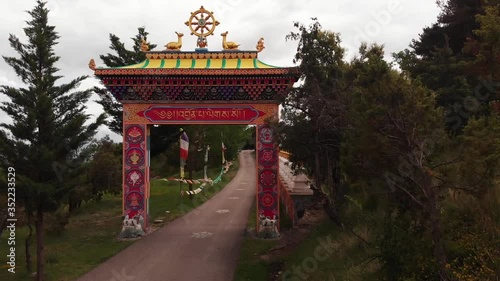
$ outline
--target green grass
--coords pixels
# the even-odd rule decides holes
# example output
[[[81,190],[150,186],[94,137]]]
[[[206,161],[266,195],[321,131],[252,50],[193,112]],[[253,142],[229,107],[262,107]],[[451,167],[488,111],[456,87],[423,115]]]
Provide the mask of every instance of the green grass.
[[[267,280],[272,264],[277,261],[271,260],[264,260],[260,258],[260,255],[267,252],[278,244],[278,240],[267,240],[255,238],[254,235],[248,235],[243,242],[235,275],[234,281],[256,281]],[[284,206],[280,210],[280,231],[282,232],[288,230],[292,227],[292,220],[284,213]],[[247,230],[254,233],[256,225],[256,207],[255,201],[250,212],[247,224]]]
[[[69,281],[74,279],[93,268],[103,261],[133,243],[129,241],[120,241],[115,238],[121,228],[121,197],[107,195],[99,202],[95,202],[84,205],[77,215],[73,216],[63,232],[59,234],[47,232],[45,238],[46,270],[47,280]],[[25,268],[25,254],[24,242],[28,234],[28,229],[25,227],[16,229],[16,274],[11,274],[4,270],[0,271],[0,280],[30,280]],[[36,271],[36,242],[35,234],[33,234],[31,250],[33,261],[33,271]],[[7,246],[4,233],[0,245],[0,252],[5,254]],[[6,257],[2,254],[0,261],[2,265],[6,262]]]
[[[121,196],[105,195],[101,201],[89,203],[82,206],[75,215],[71,217],[69,223],[61,234],[47,233],[45,237],[46,262],[45,268],[47,277],[45,281],[73,281],[134,242],[121,240],[116,238],[121,228],[122,205]],[[150,214],[151,220],[162,219],[166,222],[171,221],[203,203],[223,188],[234,176],[238,168],[238,163],[234,164],[220,183],[213,186],[207,186],[205,190],[206,198],[203,193],[197,194],[192,201],[186,195],[182,200],[182,204],[179,204],[179,183],[156,180],[151,182]],[[32,280],[26,271],[25,264],[24,241],[28,234],[27,226],[16,230],[16,274],[7,273],[7,268],[0,268],[0,280],[19,281]],[[0,265],[6,265],[6,255],[8,247],[6,239],[6,231],[4,231],[0,244]],[[36,239],[34,233],[32,241],[31,252],[33,259],[33,271],[36,271]],[[214,169],[208,174],[215,176],[219,174],[220,169]],[[183,184],[183,190],[187,190],[187,184]],[[171,214],[166,214],[167,209]]]
[[[321,238],[325,239],[330,235],[336,238],[339,234],[339,230],[334,224],[327,220],[321,224],[294,250],[293,254],[284,259],[285,268],[284,266],[284,272],[291,271],[292,273],[296,266],[301,266],[308,257],[314,257],[314,251],[320,244],[317,240]],[[339,263],[332,262],[336,260],[335,256],[337,255],[342,256],[337,250],[334,256],[330,256],[328,260],[324,261],[318,261],[318,269],[312,272],[301,271],[308,276],[307,280],[333,280],[330,275],[335,270],[340,270]],[[347,280],[345,279],[337,279],[340,280]],[[323,251],[321,254],[325,254]]]
[[[248,237],[244,240],[234,281],[255,281],[268,280],[273,267],[278,265],[282,274],[278,280],[293,280],[330,281],[348,280],[352,281],[363,280],[377,280],[372,274],[380,267],[375,260],[371,260],[369,253],[360,240],[351,235],[346,233],[340,228],[329,220],[325,219],[294,249],[285,256],[273,257],[263,260],[261,256],[278,244],[276,240],[264,240]],[[368,241],[371,233],[361,224],[354,231]],[[281,212],[281,228],[282,232],[292,225],[290,220],[286,220],[285,214]],[[252,210],[248,223],[249,227],[255,227],[255,209]],[[322,248],[320,241],[331,241],[330,253]],[[298,267],[300,270],[299,274],[305,274],[306,279],[300,277],[294,272]],[[319,247],[319,252],[321,260],[315,258],[315,251]],[[314,268],[308,267],[312,261]],[[285,279],[283,274],[290,272]]]
[[[282,273],[278,280],[338,281],[341,280],[359,281],[364,280],[376,280],[370,273],[379,266],[374,262],[367,262],[367,254],[358,239],[346,234],[329,220],[325,220],[303,241],[288,255],[284,257],[274,258],[264,260],[259,257],[276,245],[277,241],[270,241],[248,238],[244,241],[239,260],[234,281],[255,281],[268,280],[273,264],[283,264]],[[332,246],[329,253],[324,250],[319,241],[320,239],[328,241],[328,236],[332,242]],[[321,248],[320,253],[322,260],[315,259],[315,249]],[[287,272],[289,272],[286,279],[282,279]],[[301,278],[300,274],[306,278]]]
[[[301,274],[305,275],[307,280],[316,281],[352,280],[350,281],[365,280],[378,280],[371,275],[379,266],[375,260],[371,260],[367,250],[359,239],[351,235],[346,233],[340,228],[329,220],[325,218],[309,235],[290,255],[283,260],[284,263],[283,274],[290,272],[289,278],[296,277],[300,276],[295,271],[299,267]],[[366,239],[369,234],[366,229],[360,228],[355,231]],[[323,246],[326,241],[331,241],[329,249],[329,253]],[[320,258],[315,258],[315,252],[319,254]],[[324,240],[323,244],[319,242]]]
[[[254,238],[250,236],[245,238],[243,242],[235,275],[234,281],[266,280],[269,273],[269,269],[270,263],[261,259],[259,255],[266,252],[277,245],[277,240],[266,240]],[[256,207],[254,202],[248,218],[247,228],[249,232],[255,231],[256,220],[255,216],[256,212]]]

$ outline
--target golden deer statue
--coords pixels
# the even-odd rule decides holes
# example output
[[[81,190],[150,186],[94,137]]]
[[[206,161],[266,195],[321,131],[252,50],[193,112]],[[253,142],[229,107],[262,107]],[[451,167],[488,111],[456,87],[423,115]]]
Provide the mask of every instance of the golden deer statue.
[[[228,33],[227,31],[221,34],[221,35],[223,38],[222,46],[224,50],[237,50],[240,45],[234,42],[228,41],[226,41],[226,38]]]
[[[178,37],[178,41],[176,42],[170,42],[165,45],[166,49],[169,50],[180,50],[182,46],[182,37],[185,35],[182,33],[174,32],[176,33]]]

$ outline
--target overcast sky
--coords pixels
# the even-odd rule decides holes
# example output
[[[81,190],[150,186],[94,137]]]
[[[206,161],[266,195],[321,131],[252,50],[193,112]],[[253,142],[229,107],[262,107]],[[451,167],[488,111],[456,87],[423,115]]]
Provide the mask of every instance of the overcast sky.
[[[176,41],[175,31],[185,33],[182,51],[194,51],[196,37],[190,36],[189,28],[183,24],[189,19],[190,12],[197,10],[202,4],[208,10],[213,12],[220,24],[215,31],[215,35],[208,38],[209,49],[213,51],[222,49],[220,33],[229,31],[228,40],[240,43],[240,50],[254,50],[259,37],[264,37],[266,49],[259,55],[259,59],[269,64],[280,66],[293,66],[292,61],[296,48],[296,42],[286,42],[285,36],[294,29],[293,22],[297,21],[308,24],[311,17],[316,17],[325,29],[340,32],[344,47],[348,48],[348,56],[352,57],[362,41],[375,42],[385,45],[387,58],[391,53],[403,50],[427,26],[435,22],[439,11],[434,0],[268,0],[245,1],[241,0],[181,1],[159,0],[48,0],[50,24],[55,26],[61,37],[55,51],[61,58],[58,65],[62,74],[68,79],[83,75],[93,75],[88,66],[89,59],[94,58],[98,66],[103,66],[98,55],[107,53],[109,49],[109,33],[113,33],[124,40],[129,48],[132,44],[129,38],[135,35],[138,27],[145,26],[149,34],[148,41],[158,45],[157,49],[162,49],[167,42]],[[9,32],[15,34],[25,42],[23,30],[29,17],[25,11],[33,9],[36,0],[0,0],[0,55],[7,56],[15,55],[8,43]],[[0,59],[0,85],[21,86],[11,68]],[[102,112],[102,108],[92,100],[89,104],[89,114],[96,115]],[[82,87],[89,87],[97,84],[97,79],[91,78],[83,83]],[[106,128],[102,128],[99,135],[109,134],[116,140],[120,139]],[[8,121],[6,114],[0,111],[0,122]],[[5,96],[0,96],[1,101],[6,100]]]

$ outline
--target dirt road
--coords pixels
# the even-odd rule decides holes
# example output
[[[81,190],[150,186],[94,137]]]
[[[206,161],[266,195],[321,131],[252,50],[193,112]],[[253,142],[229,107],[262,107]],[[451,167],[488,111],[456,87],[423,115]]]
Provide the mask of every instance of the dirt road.
[[[129,247],[108,260],[77,281],[232,281],[251,206],[255,196],[256,181],[255,160],[250,151],[243,151],[240,155],[240,169],[232,181],[220,192],[207,202],[191,212],[138,241]]]

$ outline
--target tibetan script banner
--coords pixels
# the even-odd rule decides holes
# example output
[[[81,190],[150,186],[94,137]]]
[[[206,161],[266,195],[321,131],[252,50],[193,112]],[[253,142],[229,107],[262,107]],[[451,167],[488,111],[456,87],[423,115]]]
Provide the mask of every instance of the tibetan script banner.
[[[265,112],[256,109],[250,105],[228,106],[191,106],[187,108],[186,106],[167,106],[160,105],[156,106],[153,106],[143,111],[138,112],[137,115],[147,119],[151,122],[157,123],[168,122],[184,123],[203,122],[219,123],[234,122],[250,123],[258,118],[265,115]]]

